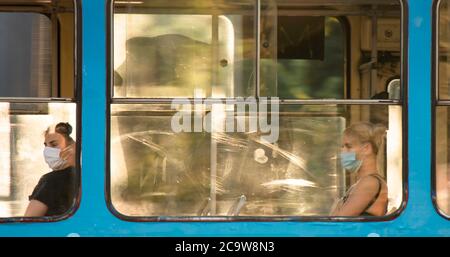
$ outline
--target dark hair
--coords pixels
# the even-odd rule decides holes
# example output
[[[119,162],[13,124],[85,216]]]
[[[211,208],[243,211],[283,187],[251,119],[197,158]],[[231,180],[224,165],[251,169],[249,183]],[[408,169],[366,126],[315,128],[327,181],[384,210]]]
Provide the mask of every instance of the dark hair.
[[[66,140],[68,144],[71,144],[75,142],[71,136],[70,135],[72,132],[72,126],[67,122],[60,122],[54,127],[54,131],[57,133],[62,135]],[[45,131],[45,135],[46,135],[51,132],[50,131],[52,127],[50,127]]]

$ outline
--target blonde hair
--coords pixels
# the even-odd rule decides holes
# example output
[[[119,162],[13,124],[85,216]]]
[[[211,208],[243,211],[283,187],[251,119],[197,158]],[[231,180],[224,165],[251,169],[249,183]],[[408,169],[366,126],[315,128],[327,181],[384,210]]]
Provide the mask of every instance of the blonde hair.
[[[383,144],[386,134],[387,129],[384,125],[380,124],[374,124],[367,122],[361,122],[350,125],[344,132],[345,135],[352,136],[359,140],[360,143],[370,143],[375,154],[377,155]]]

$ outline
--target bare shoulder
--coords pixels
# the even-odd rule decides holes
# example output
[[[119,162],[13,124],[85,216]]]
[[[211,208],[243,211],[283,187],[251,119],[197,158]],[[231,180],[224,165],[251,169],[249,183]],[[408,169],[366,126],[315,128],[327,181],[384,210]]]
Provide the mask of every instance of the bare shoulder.
[[[377,191],[379,187],[384,181],[373,176],[365,176],[359,180],[355,186],[354,190],[357,191],[366,191],[375,192]]]

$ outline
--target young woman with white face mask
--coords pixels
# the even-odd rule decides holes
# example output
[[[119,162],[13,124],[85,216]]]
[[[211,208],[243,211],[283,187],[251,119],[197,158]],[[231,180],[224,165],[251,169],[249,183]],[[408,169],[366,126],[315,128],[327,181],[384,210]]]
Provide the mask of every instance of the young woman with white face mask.
[[[30,202],[27,208],[24,216],[28,217],[43,216],[52,216],[61,215],[65,213],[70,209],[74,202],[76,197],[76,184],[75,157],[76,155],[75,142],[70,136],[73,127],[68,123],[59,123],[55,126],[49,127],[45,132],[45,138],[43,154],[46,162],[52,171],[42,176],[40,180],[29,197]]]
[[[344,132],[342,144],[341,161],[342,167],[349,172],[356,173],[356,183],[351,186],[343,197],[337,203],[331,212],[331,216],[382,216],[386,214],[388,201],[387,196],[388,189],[384,178],[379,174],[377,166],[377,155],[383,143],[387,129],[382,125],[376,125],[369,123],[362,122],[350,126]]]

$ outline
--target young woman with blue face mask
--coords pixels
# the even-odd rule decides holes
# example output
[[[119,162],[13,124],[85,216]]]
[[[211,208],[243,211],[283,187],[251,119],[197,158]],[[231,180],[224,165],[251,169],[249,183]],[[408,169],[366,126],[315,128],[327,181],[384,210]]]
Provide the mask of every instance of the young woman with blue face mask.
[[[70,136],[73,127],[68,123],[59,123],[55,126],[49,127],[45,132],[45,138],[43,154],[46,162],[52,171],[42,176],[40,180],[29,197],[30,202],[27,208],[24,216],[28,217],[43,216],[52,216],[61,215],[67,212],[74,203],[76,196],[76,186],[75,157],[76,155],[75,142]]]
[[[349,188],[344,197],[339,200],[331,212],[331,216],[382,216],[386,214],[388,201],[387,196],[388,189],[384,178],[379,174],[377,166],[377,156],[383,144],[386,132],[386,128],[382,125],[376,125],[369,123],[362,122],[350,126],[344,132],[342,144],[341,163],[343,168],[352,173],[356,173],[356,182]]]

